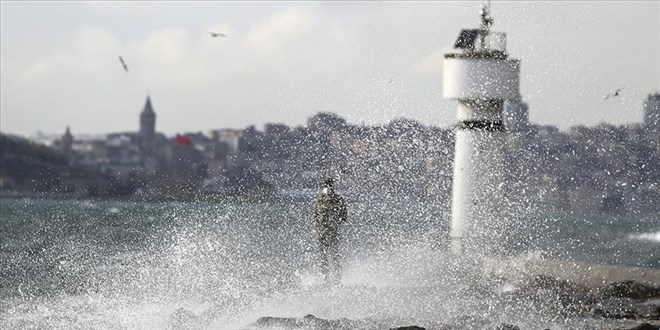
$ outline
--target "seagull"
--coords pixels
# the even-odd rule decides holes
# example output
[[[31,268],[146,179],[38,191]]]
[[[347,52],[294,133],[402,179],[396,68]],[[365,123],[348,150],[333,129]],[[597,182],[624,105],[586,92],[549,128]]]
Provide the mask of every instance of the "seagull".
[[[621,88],[620,88],[611,93],[606,95],[603,99],[606,100],[611,97],[616,97],[620,96]]]
[[[214,38],[219,36],[222,37],[227,37],[227,35],[223,33],[215,32],[209,32],[212,37]]]
[[[124,70],[128,73],[129,71],[127,66],[122,56],[119,56],[119,60],[121,64],[122,65]]]

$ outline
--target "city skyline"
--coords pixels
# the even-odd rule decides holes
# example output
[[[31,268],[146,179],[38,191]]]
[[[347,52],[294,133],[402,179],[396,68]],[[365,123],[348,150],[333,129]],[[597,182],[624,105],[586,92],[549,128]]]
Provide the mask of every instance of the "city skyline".
[[[195,5],[161,2],[134,3],[120,2],[26,3],[2,1],[1,25],[2,99],[1,130],[6,133],[28,135],[36,131],[60,133],[69,125],[75,134],[137,131],[137,118],[149,94],[158,117],[156,129],[169,135],[179,132],[280,123],[297,127],[318,112],[333,112],[355,124],[381,125],[397,118],[408,118],[426,125],[447,126],[455,123],[453,103],[442,99],[442,54],[450,50],[459,29],[478,27],[480,2],[418,3],[200,3]],[[642,101],[660,87],[660,3],[647,2],[619,3],[514,2],[492,2],[493,30],[507,32],[509,54],[521,60],[521,85],[523,101],[529,104],[531,122],[565,128],[581,124],[592,125],[604,122],[616,125],[642,121]],[[128,72],[124,71],[117,57],[125,58]],[[604,98],[621,87],[619,97]],[[224,33],[227,37],[212,37],[209,32]]]

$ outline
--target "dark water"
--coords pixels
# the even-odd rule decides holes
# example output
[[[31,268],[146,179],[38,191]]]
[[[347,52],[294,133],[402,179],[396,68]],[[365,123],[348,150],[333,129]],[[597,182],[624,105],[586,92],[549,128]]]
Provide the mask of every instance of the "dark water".
[[[345,264],[341,286],[321,289],[316,263],[316,246],[311,237],[311,205],[177,203],[155,204],[104,201],[100,202],[1,199],[0,207],[0,329],[162,329],[170,327],[172,312],[181,307],[206,318],[208,327],[214,329],[240,328],[264,315],[299,316],[311,313],[325,318],[437,319],[439,315],[459,315],[465,308],[480,304],[479,299],[467,296],[445,276],[455,264],[443,256],[449,216],[439,208],[421,204],[371,203],[351,204],[349,222],[344,229]],[[660,268],[659,215],[647,214],[627,216],[543,215],[524,220],[534,230],[530,250],[541,250],[548,257],[600,263]]]

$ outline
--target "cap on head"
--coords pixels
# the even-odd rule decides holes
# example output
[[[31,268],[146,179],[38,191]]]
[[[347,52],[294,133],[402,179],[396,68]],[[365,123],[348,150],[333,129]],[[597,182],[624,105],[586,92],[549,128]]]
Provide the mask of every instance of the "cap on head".
[[[332,178],[325,178],[322,183],[322,186],[325,187],[332,187],[334,184],[334,179]]]

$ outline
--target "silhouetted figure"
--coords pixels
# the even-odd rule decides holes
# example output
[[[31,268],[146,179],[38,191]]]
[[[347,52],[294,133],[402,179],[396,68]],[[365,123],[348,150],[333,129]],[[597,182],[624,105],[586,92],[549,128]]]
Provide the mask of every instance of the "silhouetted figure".
[[[322,191],[316,198],[314,208],[314,223],[313,232],[315,237],[319,243],[321,262],[320,261],[321,270],[325,277],[326,281],[331,280],[338,281],[340,276],[341,269],[339,247],[340,243],[340,225],[347,220],[347,209],[343,197],[336,193],[334,189],[334,179],[328,178],[322,182]]]

